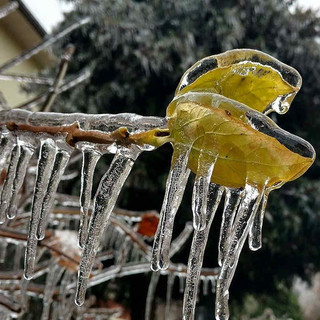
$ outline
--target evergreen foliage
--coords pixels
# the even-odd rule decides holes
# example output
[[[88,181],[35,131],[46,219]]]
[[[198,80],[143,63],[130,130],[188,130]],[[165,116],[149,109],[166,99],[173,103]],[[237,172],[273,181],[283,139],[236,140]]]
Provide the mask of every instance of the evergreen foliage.
[[[294,2],[275,0],[194,0],[169,1],[153,0],[148,1],[118,0],[85,0],[76,2],[75,10],[68,14],[63,26],[88,15],[93,17],[94,23],[74,32],[54,48],[58,53],[70,42],[76,45],[77,49],[74,60],[70,65],[70,72],[76,72],[85,67],[92,68],[93,75],[89,82],[62,96],[54,107],[54,111],[65,112],[107,113],[132,112],[145,115],[165,116],[165,110],[184,71],[200,58],[234,48],[250,48],[264,51],[295,68],[301,73],[304,83],[289,112],[282,116],[272,116],[283,128],[306,139],[315,147],[316,151],[320,151],[318,106],[320,102],[320,41],[320,18],[313,12],[294,9]],[[260,252],[252,254],[247,250],[242,255],[232,289],[234,296],[230,299],[238,299],[247,293],[254,294],[262,293],[273,295],[280,281],[288,286],[295,274],[305,277],[320,268],[320,253],[318,246],[320,239],[319,185],[318,179],[320,175],[319,160],[313,166],[302,179],[289,184],[270,197],[264,231],[264,245]],[[166,146],[155,152],[143,155],[135,167],[122,198],[122,204],[131,209],[159,209],[164,191],[165,180],[169,167],[171,148]],[[179,229],[179,218],[181,223],[191,217],[190,207],[191,191],[187,190],[177,223]],[[205,265],[215,266],[217,256],[215,246],[209,243]],[[212,242],[217,243],[217,228],[212,234]]]

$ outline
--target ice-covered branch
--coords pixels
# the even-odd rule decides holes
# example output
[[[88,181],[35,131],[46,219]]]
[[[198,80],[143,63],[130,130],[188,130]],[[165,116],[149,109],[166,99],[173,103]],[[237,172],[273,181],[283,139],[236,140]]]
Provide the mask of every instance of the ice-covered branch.
[[[54,79],[49,77],[38,76],[36,77],[23,75],[21,74],[9,73],[11,74],[5,73],[7,74],[0,74],[0,80],[9,81],[15,81],[23,83],[28,83],[46,85],[51,85],[54,83]]]

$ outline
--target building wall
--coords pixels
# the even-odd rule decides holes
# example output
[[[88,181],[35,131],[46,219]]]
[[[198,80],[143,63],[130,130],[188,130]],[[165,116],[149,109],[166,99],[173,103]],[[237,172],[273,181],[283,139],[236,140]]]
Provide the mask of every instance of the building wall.
[[[0,65],[11,59],[24,51],[14,39],[8,33],[2,25],[0,25]],[[2,92],[10,107],[14,107],[31,98],[31,96],[24,93],[21,89],[20,84],[14,81],[8,81],[0,80],[0,91]],[[8,72],[21,73],[21,74],[30,75],[36,74],[40,69],[40,67],[38,63],[32,59],[29,59],[18,65],[8,70]]]

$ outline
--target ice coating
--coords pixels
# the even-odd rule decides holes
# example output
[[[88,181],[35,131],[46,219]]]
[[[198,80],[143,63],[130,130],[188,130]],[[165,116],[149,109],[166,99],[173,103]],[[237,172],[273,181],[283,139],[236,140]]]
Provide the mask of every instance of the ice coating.
[[[170,170],[166,185],[166,190],[160,215],[160,219],[154,240],[151,264],[152,270],[156,271],[160,269],[166,269],[169,264],[169,253],[175,216],[181,202],[190,171],[187,167],[189,153],[190,149],[180,148],[177,146],[177,155],[173,154],[173,159],[177,157]]]
[[[87,284],[102,234],[105,228],[115,204],[121,189],[129,174],[135,161],[140,152],[135,149],[133,150],[118,150],[107,172],[101,180],[94,201],[94,207],[92,216],[90,220],[89,231],[81,258],[79,269],[77,287],[75,300],[78,305],[82,305],[84,303]]]
[[[98,161],[102,154],[95,150],[87,149],[82,150],[83,158],[81,177],[81,182],[80,203],[81,217],[80,221],[79,232],[79,247],[83,248],[87,237],[88,229],[89,211],[91,199],[91,194],[93,178],[95,167]]]
[[[196,229],[194,233],[191,247],[188,262],[188,266],[186,283],[186,287],[184,292],[183,311],[183,320],[192,320],[194,316],[194,312],[197,298],[198,287],[199,283],[204,253],[208,238],[210,229],[215,213],[220,202],[221,197],[223,192],[223,188],[212,183],[209,186],[208,191],[206,217],[206,221],[205,228],[200,230]]]
[[[51,139],[47,139],[41,142],[35,185],[30,218],[27,244],[25,256],[25,276],[27,279],[31,279],[33,275],[37,248],[37,234],[38,226],[40,222],[40,216],[42,208],[42,204],[46,193],[48,182],[48,178],[51,174],[55,158],[56,152],[57,152],[55,142]]]

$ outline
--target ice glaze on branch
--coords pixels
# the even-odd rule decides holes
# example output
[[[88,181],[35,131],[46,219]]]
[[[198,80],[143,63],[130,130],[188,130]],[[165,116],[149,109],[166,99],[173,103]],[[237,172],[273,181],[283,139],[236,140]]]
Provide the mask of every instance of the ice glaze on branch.
[[[19,134],[19,132],[27,132],[54,135],[64,135],[67,143],[74,147],[79,142],[85,142],[108,145],[114,143],[121,145],[127,146],[131,144],[135,144],[142,147],[148,143],[152,149],[152,146],[157,147],[168,141],[169,132],[167,128],[167,122],[165,118],[149,117],[145,117],[133,114],[103,115],[70,114],[48,113],[33,113],[23,110],[0,111],[0,126],[6,127],[9,131],[13,131]]]

